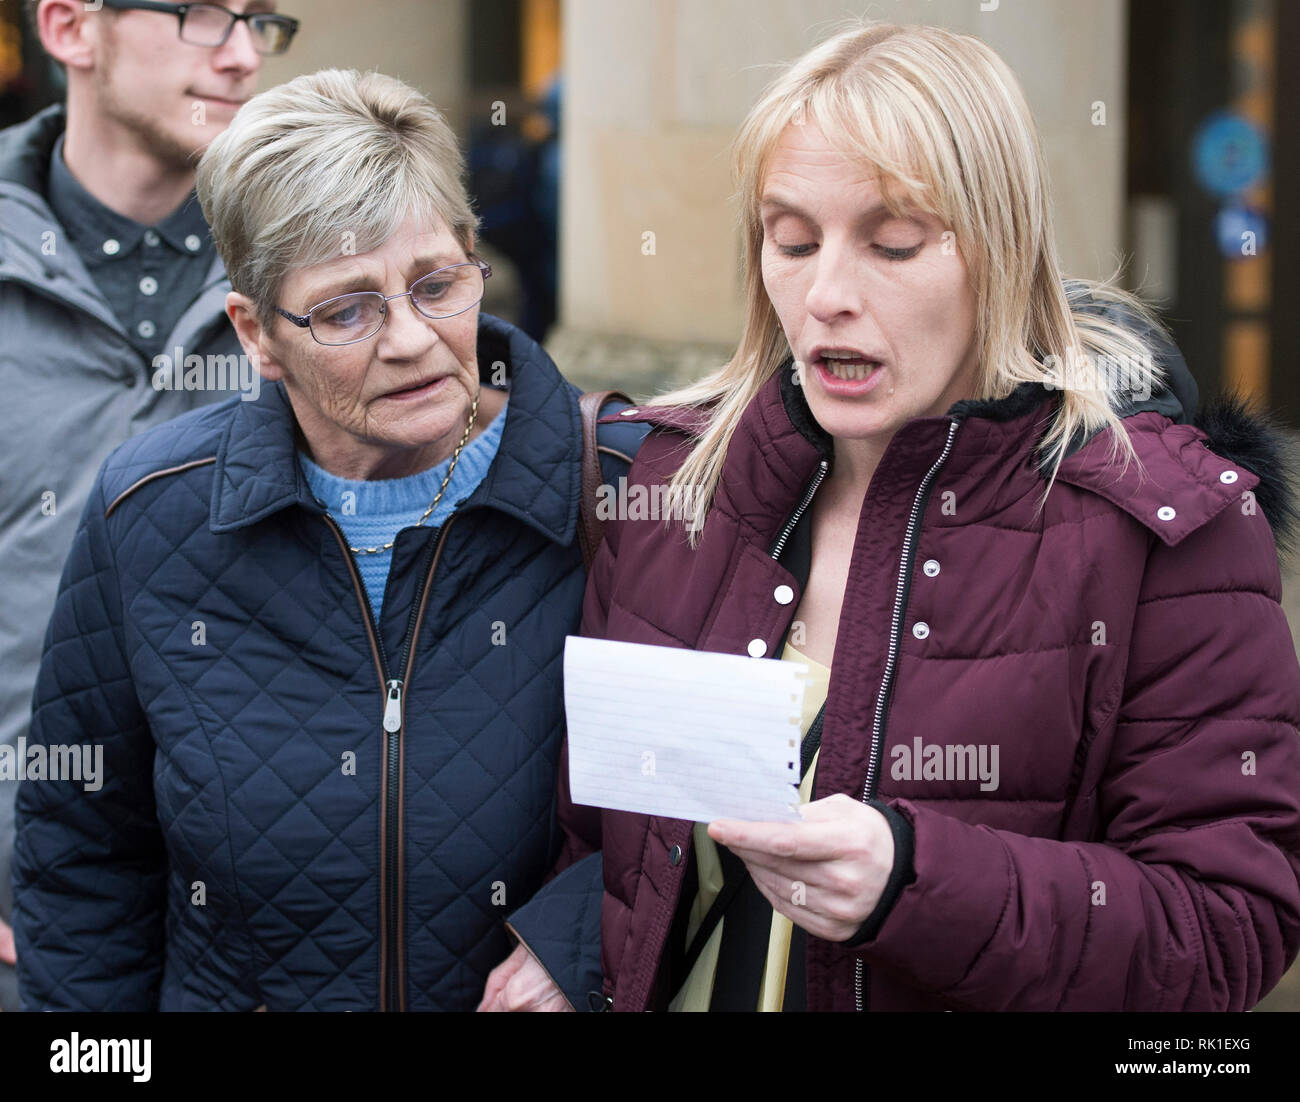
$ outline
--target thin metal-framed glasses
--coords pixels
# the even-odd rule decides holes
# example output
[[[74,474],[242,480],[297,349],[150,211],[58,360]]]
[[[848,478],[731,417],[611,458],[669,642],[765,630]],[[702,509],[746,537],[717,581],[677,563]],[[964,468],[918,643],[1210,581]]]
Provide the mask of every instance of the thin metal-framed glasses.
[[[224,45],[238,22],[245,22],[249,28],[255,51],[264,56],[282,55],[288,48],[299,27],[299,20],[273,12],[253,12],[235,13],[224,7],[212,4],[167,3],[154,0],[103,0],[103,6],[115,10],[143,10],[175,15],[179,21],[178,30],[181,41],[198,46],[215,48]]]
[[[414,281],[406,292],[388,296],[376,291],[354,292],[330,298],[310,308],[306,314],[298,315],[276,306],[276,312],[298,327],[309,329],[313,338],[322,345],[337,346],[352,344],[373,337],[383,327],[388,315],[388,302],[409,296],[416,311],[432,320],[450,318],[462,313],[479,303],[484,298],[485,280],[493,274],[489,264],[472,256],[469,261],[441,268]]]

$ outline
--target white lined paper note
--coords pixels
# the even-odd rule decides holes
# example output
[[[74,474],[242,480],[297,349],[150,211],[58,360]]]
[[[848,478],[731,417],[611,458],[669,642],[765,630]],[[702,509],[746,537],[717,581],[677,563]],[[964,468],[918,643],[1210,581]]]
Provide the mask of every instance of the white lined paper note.
[[[569,636],[565,643],[564,676],[571,795],[574,803],[701,822],[722,818],[775,821],[797,820],[802,702],[809,667],[791,662]]]

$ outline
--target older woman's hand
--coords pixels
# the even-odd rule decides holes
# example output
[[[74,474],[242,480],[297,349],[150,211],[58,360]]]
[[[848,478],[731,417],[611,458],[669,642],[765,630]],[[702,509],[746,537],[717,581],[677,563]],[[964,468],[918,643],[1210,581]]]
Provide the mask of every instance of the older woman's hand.
[[[894,863],[894,843],[888,821],[878,810],[840,793],[801,806],[802,823],[761,823],[719,819],[708,826],[709,837],[742,858],[755,884],[774,909],[816,937],[835,942],[849,941],[866,920],[880,900]]]
[[[496,967],[489,976],[483,998],[477,1008],[477,1012],[572,1012],[573,1008],[559,988],[522,942],[504,962]]]
[[[4,920],[0,918],[0,962],[11,966],[16,964],[16,954],[13,930]]]

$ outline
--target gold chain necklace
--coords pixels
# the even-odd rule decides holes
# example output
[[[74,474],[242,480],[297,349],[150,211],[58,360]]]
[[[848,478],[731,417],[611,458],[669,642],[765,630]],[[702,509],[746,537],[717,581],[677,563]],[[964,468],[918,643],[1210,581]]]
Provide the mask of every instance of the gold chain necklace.
[[[452,455],[448,470],[434,499],[413,527],[423,526],[441,499],[455,470],[459,456],[470,435],[476,418],[478,403],[478,393],[473,398],[470,416],[464,433]],[[389,550],[394,546],[396,535],[394,539],[380,546],[367,548],[359,548],[349,545],[349,550],[355,554],[362,555],[376,554]]]

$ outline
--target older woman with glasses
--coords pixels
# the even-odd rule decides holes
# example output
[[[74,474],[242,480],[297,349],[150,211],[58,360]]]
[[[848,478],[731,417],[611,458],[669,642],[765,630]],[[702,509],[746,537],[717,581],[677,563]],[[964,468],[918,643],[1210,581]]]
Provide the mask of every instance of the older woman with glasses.
[[[107,460],[81,522],[47,637],[34,708],[26,782],[20,787],[15,867],[22,996],[28,1009],[472,1009],[507,945],[504,916],[531,896],[558,852],[553,796],[564,720],[559,685],[564,636],[576,630],[586,574],[577,534],[583,450],[578,396],[535,342],[478,308],[490,269],[473,254],[475,228],[454,137],[437,111],[413,89],[380,75],[326,70],[252,98],[200,162],[199,195],[234,287],[226,306],[245,351],[268,383],[255,399],[214,406],[136,437]],[[601,431],[606,450],[635,450],[642,431],[631,425]]]

